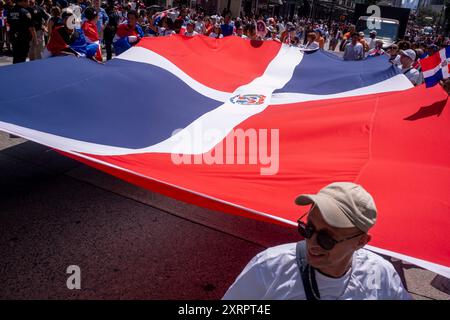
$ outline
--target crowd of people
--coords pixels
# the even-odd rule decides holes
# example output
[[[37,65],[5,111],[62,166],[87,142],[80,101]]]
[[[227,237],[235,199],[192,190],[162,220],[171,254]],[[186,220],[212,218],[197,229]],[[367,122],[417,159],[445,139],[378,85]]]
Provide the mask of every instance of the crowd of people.
[[[1,23],[0,28],[0,51],[11,51],[14,63],[26,61],[27,56],[31,61],[44,57],[71,54],[90,58],[100,62],[111,59],[114,54],[120,54],[137,43],[144,37],[169,36],[175,34],[190,36],[202,35],[214,38],[222,38],[232,35],[251,40],[276,41],[298,47],[303,50],[322,50],[341,51],[344,60],[360,60],[387,54],[391,63],[399,67],[415,86],[424,80],[420,69],[420,60],[438,51],[450,43],[449,38],[438,35],[423,35],[417,26],[410,27],[402,40],[388,47],[377,36],[376,30],[372,31],[368,39],[363,32],[356,32],[355,26],[347,22],[312,20],[295,16],[289,20],[261,15],[242,15],[234,18],[228,13],[208,15],[200,8],[163,8],[155,6],[146,7],[140,0],[130,2],[116,1],[112,4],[95,0],[75,0],[71,3],[66,0],[44,0],[37,4],[35,0],[17,0],[15,5],[9,0],[0,0]],[[102,54],[102,49],[106,50],[106,58]]]

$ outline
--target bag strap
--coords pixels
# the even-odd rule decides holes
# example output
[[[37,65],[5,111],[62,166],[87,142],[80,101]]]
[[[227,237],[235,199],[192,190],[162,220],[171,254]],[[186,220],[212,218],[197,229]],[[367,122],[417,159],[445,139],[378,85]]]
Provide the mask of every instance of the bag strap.
[[[307,300],[319,300],[320,296],[317,284],[315,277],[315,270],[307,263],[305,241],[299,241],[296,245],[296,259],[297,263],[301,276],[306,297]]]
[[[404,70],[403,74],[407,74],[409,72],[414,68],[412,67],[408,68],[405,72]]]

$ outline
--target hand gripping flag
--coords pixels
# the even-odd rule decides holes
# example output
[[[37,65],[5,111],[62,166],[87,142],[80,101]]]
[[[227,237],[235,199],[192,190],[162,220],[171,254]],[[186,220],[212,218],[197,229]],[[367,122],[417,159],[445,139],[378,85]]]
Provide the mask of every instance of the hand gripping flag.
[[[424,76],[426,87],[431,87],[439,83],[439,81],[449,78],[450,62],[450,46],[443,49],[436,53],[431,56],[421,60],[422,71]]]
[[[439,85],[429,90],[422,86],[415,87],[382,56],[363,61],[345,62],[323,51],[306,54],[295,48],[272,41],[254,42],[231,36],[223,39],[203,37],[176,37],[144,38],[138,44],[103,66],[84,59],[59,57],[0,68],[0,129],[54,148],[66,155],[132,183],[174,198],[216,210],[294,227],[303,209],[293,203],[299,193],[315,193],[327,184],[337,181],[349,181],[361,184],[374,196],[379,213],[377,223],[371,232],[373,238],[368,248],[418,265],[450,278],[450,151],[450,114],[446,94]],[[52,88],[46,86],[51,78]]]

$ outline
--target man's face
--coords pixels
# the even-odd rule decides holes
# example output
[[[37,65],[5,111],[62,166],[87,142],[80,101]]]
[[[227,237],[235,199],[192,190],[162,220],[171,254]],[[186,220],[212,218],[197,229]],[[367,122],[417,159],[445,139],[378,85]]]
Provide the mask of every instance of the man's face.
[[[192,33],[194,30],[194,25],[192,24],[188,24],[186,28],[186,31],[190,33]]]
[[[340,269],[348,263],[354,252],[364,246],[369,241],[370,236],[363,234],[360,230],[355,227],[349,228],[339,228],[333,227],[326,223],[317,207],[314,207],[308,216],[308,224],[312,226],[316,232],[313,235],[310,239],[306,239],[307,255],[308,262],[315,268],[320,270],[325,269],[325,270]],[[338,243],[330,250],[323,249],[317,242],[317,232],[320,231],[327,232],[327,234],[337,241],[361,234],[361,236]]]
[[[35,0],[28,0],[28,4],[31,8],[32,7],[35,5]]]
[[[412,63],[412,59],[411,58],[407,56],[402,54],[400,57],[400,63],[403,65],[408,65]]]
[[[360,38],[359,35],[354,35],[352,38],[352,43],[355,44],[359,41]]]
[[[239,36],[242,36],[243,34],[243,28],[239,28],[236,30],[236,34]]]

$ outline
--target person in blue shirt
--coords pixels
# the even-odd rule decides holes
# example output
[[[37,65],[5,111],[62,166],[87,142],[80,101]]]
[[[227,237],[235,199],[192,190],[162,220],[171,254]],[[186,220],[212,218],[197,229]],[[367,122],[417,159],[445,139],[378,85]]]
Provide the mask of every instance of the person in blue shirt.
[[[105,10],[105,9],[100,6],[100,2],[99,0],[95,0],[94,3],[94,7],[96,10],[98,14],[97,27],[99,34],[99,38],[102,43],[103,37],[103,32],[105,27],[109,20],[109,18]]]
[[[233,35],[234,28],[234,24],[230,21],[231,19],[230,14],[226,14],[224,19],[224,23],[220,26],[222,35],[225,37],[228,36]]]

